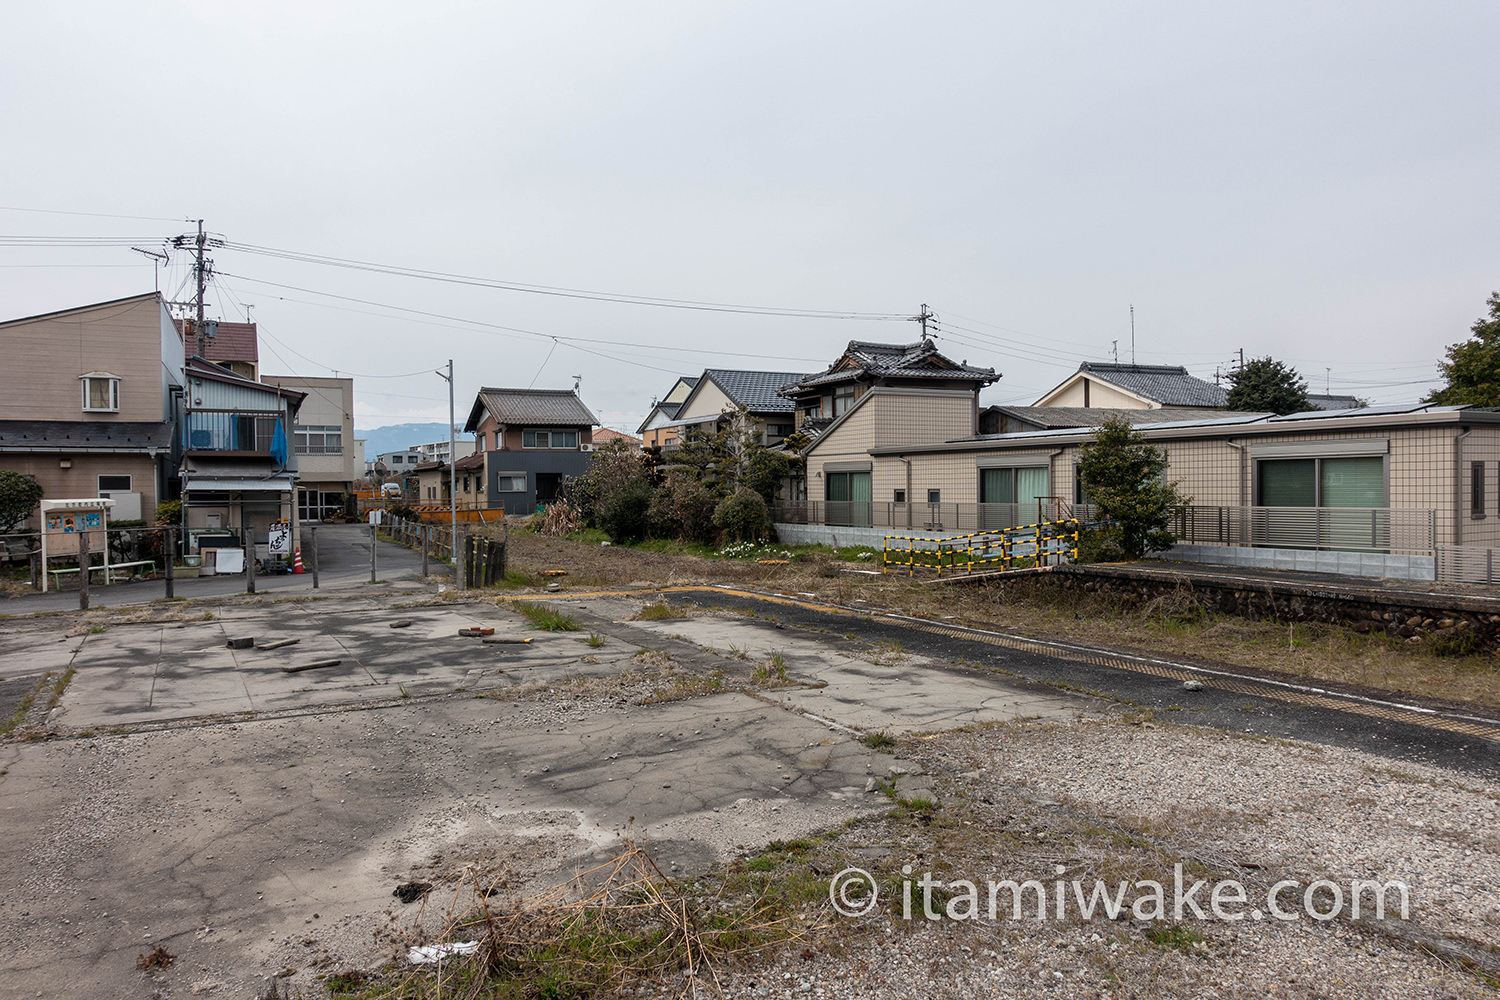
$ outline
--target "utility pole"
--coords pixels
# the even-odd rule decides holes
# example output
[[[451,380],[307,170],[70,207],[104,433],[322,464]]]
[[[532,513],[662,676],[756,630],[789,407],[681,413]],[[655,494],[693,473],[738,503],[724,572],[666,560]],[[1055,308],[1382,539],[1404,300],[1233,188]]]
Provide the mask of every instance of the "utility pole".
[[[923,340],[928,338],[929,332],[928,325],[930,320],[935,318],[929,309],[927,303],[921,304],[919,315],[914,319],[921,324]]]
[[[1238,351],[1238,368],[1244,368],[1244,349],[1240,348]]]
[[[1118,363],[1118,339],[1112,341],[1112,359],[1114,363]]]
[[[449,439],[450,449],[449,453],[450,503],[450,526],[451,534],[450,551],[453,561],[456,580],[462,570],[457,547],[456,483],[455,434],[454,430],[455,412],[455,396],[453,362],[451,358],[448,363],[446,375],[441,369],[435,373],[448,382],[450,410],[449,427]]]
[[[1131,344],[1131,363],[1133,367],[1136,363],[1135,342],[1135,320],[1133,303],[1130,308]]]
[[[197,224],[197,231],[195,243],[196,313],[195,330],[197,338],[197,353],[200,357],[206,355],[204,299],[207,274],[205,262],[206,237],[203,228],[203,219],[198,219]]]

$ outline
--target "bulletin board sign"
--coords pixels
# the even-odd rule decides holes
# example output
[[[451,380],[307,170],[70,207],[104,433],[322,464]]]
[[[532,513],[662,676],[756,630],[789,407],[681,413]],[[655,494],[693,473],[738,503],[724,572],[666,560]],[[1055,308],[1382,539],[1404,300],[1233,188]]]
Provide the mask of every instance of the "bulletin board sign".
[[[66,500],[43,500],[40,505],[42,524],[41,542],[42,576],[43,592],[47,589],[47,563],[49,559],[78,557],[81,550],[81,539],[86,533],[91,565],[101,564],[107,568],[109,556],[107,540],[108,514],[115,501],[108,498],[82,498]]]

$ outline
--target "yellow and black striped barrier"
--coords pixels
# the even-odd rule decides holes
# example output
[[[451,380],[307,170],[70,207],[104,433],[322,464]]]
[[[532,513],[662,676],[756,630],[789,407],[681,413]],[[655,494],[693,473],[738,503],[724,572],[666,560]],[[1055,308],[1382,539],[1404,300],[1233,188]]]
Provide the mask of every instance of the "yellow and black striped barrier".
[[[1080,524],[1077,519],[1062,519],[937,539],[918,536],[885,536],[882,556],[881,573],[904,573],[911,578],[919,571],[932,571],[938,575],[973,572],[997,568],[1003,571],[1015,568],[1018,561],[1029,560],[1031,565],[1038,565],[1047,559],[1077,559]]]

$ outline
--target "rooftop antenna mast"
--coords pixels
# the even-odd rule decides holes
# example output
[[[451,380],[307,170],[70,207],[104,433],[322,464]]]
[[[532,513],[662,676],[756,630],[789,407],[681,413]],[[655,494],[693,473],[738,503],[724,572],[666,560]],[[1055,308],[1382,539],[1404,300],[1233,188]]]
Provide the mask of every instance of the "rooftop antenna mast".
[[[1118,339],[1112,341],[1112,350],[1111,348],[1112,359],[1114,363],[1118,363]]]
[[[1135,320],[1133,303],[1130,307],[1131,341],[1131,363],[1133,367],[1136,363],[1135,344]]]
[[[159,275],[159,267],[164,263],[169,262],[169,256],[166,252],[161,252],[135,247],[131,247],[133,251],[144,255],[153,259],[154,281],[155,281],[156,291],[160,292]]]

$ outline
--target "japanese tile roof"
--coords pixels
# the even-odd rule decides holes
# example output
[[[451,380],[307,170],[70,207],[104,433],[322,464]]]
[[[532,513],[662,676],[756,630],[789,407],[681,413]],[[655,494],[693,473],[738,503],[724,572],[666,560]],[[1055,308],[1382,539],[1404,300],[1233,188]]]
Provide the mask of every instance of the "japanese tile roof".
[[[1322,394],[1315,394],[1309,393],[1306,397],[1308,403],[1320,410],[1336,410],[1361,408],[1362,404],[1360,399],[1354,395]]]
[[[485,456],[483,452],[477,451],[459,459],[454,466],[456,470],[468,470],[484,467]]]
[[[1226,389],[1190,375],[1184,366],[1156,365],[1141,365],[1095,362],[1085,362],[1079,365],[1078,374],[1085,374],[1166,406],[1187,407],[1223,408],[1227,397]]]
[[[172,424],[162,422],[60,421],[0,420],[0,452],[17,451],[161,450],[170,447],[173,434]]]
[[[481,419],[481,410],[487,410],[497,423],[508,425],[524,424],[574,426],[594,426],[600,423],[571,389],[528,389],[483,387],[479,391],[464,430],[468,432],[474,431]]]
[[[213,338],[205,338],[206,359],[215,363],[236,362],[258,363],[258,340],[256,324],[217,321],[217,335]],[[176,319],[176,324],[190,351],[197,348],[192,319]]]
[[[1000,378],[992,368],[982,368],[953,361],[941,353],[929,337],[917,342],[902,344],[850,341],[842,355],[827,370],[804,377],[794,384],[785,386],[784,391],[789,395],[814,386],[862,378],[944,378],[987,385]]]
[[[792,413],[795,409],[794,402],[777,394],[782,387],[809,377],[803,373],[708,369],[704,371],[702,377],[710,380],[719,387],[732,402],[753,412]]]
[[[639,445],[643,443],[642,439],[605,427],[600,427],[592,432],[592,440],[594,444],[602,444],[612,441],[619,440],[627,443]]]

